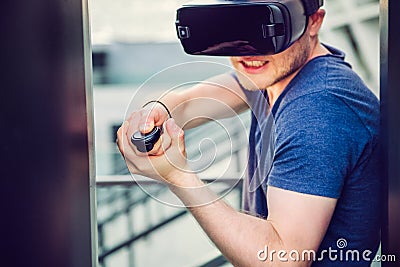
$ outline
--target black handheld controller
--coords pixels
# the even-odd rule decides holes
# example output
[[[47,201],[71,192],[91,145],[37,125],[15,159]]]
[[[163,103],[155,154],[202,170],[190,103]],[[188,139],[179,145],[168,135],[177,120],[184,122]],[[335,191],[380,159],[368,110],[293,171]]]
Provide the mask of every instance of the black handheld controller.
[[[153,130],[148,133],[144,134],[139,131],[135,132],[131,137],[131,142],[137,147],[138,151],[143,152],[143,153],[151,151],[153,149],[154,145],[159,139],[161,135],[162,131],[160,127],[157,126],[153,128]]]

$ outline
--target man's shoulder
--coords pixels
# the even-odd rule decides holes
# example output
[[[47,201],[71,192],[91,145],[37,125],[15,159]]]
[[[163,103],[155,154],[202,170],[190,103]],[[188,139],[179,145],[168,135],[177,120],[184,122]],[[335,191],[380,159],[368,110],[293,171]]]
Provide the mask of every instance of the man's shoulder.
[[[299,97],[310,94],[339,91],[347,89],[352,90],[357,90],[365,92],[370,91],[366,86],[361,79],[352,69],[351,65],[344,60],[344,54],[331,54],[317,57],[309,61],[301,70],[291,82],[286,89],[288,95],[286,98],[292,100]]]
[[[299,73],[283,94],[277,107],[274,107],[274,116],[277,121],[282,117],[294,116],[299,121],[303,121],[308,124],[309,117],[329,118],[333,118],[339,114],[348,118],[352,117],[360,123],[360,126],[364,126],[370,134],[375,134],[379,125],[379,102],[377,98],[361,79],[342,58],[335,56],[326,56],[316,58],[308,63]]]

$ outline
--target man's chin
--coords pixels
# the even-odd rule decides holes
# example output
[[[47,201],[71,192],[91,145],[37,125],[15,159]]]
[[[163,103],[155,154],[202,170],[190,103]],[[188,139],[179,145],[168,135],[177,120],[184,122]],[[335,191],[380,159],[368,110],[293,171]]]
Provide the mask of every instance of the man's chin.
[[[249,91],[253,91],[264,90],[265,88],[265,86],[260,86],[256,84],[258,83],[253,82],[250,78],[243,74],[239,73],[237,73],[237,75],[240,85],[245,89]]]

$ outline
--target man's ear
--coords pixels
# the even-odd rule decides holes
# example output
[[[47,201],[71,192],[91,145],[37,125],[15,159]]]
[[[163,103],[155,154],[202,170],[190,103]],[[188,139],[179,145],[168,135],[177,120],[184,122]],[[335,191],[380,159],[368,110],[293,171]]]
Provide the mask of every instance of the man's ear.
[[[322,25],[326,12],[324,9],[319,9],[319,10],[309,17],[309,31],[310,37],[314,37],[317,36],[320,29]]]

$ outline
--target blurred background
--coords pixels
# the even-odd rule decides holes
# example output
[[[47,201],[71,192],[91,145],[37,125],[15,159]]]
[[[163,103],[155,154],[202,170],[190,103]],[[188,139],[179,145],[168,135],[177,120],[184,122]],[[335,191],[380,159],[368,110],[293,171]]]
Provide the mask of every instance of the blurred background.
[[[115,132],[124,120],[127,111],[141,105],[148,99],[152,99],[182,83],[182,76],[186,80],[199,81],[230,69],[228,59],[220,57],[197,57],[184,54],[176,36],[174,23],[176,8],[188,1],[174,0],[117,0],[113,1],[91,0],[90,4],[91,32],[93,54],[93,67],[97,181],[98,245],[100,267],[120,266],[135,267],[161,266],[165,267],[230,266],[224,259],[186,210],[165,204],[173,197],[165,187],[140,177],[131,177],[126,169],[125,164],[115,145]],[[211,123],[186,133],[188,156],[203,167],[201,177],[214,183],[215,190],[221,193],[235,208],[240,209],[241,181],[246,162],[247,140],[247,129],[250,118],[248,112],[229,120]],[[348,61],[376,95],[379,95],[379,0],[325,0],[327,15],[321,34],[321,40],[340,49],[346,53]]]

